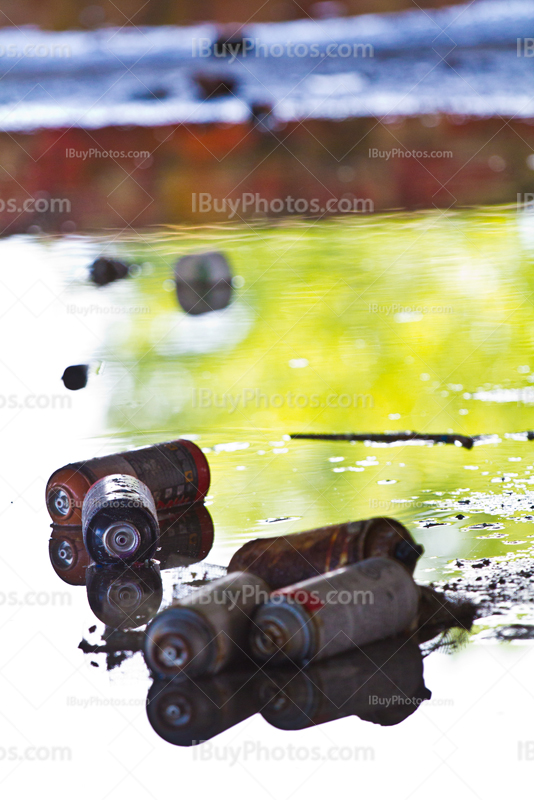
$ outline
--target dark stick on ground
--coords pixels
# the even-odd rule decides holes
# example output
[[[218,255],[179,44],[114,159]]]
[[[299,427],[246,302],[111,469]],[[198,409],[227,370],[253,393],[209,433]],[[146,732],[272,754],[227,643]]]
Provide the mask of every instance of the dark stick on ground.
[[[429,434],[425,433],[421,434],[408,431],[383,434],[361,433],[329,434],[323,434],[303,433],[291,434],[291,439],[308,439],[338,441],[367,441],[387,443],[391,443],[403,441],[431,441],[437,443],[454,444],[458,444],[467,449],[472,449],[475,439],[473,437],[456,434]]]

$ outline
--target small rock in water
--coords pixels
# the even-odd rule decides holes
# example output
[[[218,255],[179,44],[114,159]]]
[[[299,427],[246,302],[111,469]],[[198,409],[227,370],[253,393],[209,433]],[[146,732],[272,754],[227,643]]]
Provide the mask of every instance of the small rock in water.
[[[87,385],[89,366],[87,365],[73,365],[66,368],[62,376],[63,383],[67,389],[75,391],[83,388]]]
[[[91,280],[98,286],[104,286],[110,283],[129,276],[129,266],[119,260],[102,257],[95,260],[91,266],[90,271]]]

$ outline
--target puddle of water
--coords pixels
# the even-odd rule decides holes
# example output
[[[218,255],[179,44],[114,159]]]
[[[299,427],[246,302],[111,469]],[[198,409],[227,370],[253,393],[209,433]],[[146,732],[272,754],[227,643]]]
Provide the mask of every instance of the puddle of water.
[[[509,569],[509,594],[499,609],[484,607],[474,635],[481,644],[495,641],[490,629],[506,625],[499,648],[472,648],[453,657],[436,654],[425,660],[425,682],[435,695],[454,698],[447,711],[436,704],[416,709],[400,730],[411,728],[430,764],[439,765],[427,735],[434,730],[438,753],[450,737],[457,749],[480,737],[481,721],[498,707],[512,743],[506,759],[517,768],[516,739],[529,739],[511,705],[529,703],[526,672],[530,619],[528,587],[532,546],[534,443],[504,436],[531,427],[530,387],[534,380],[531,350],[534,235],[531,218],[496,209],[469,212],[288,225],[251,231],[249,227],[151,233],[117,241],[77,237],[49,240],[21,236],[0,242],[3,264],[0,327],[9,346],[0,365],[4,468],[0,485],[5,529],[2,572],[5,619],[10,645],[1,674],[6,698],[18,705],[27,729],[36,722],[31,708],[44,706],[56,720],[57,743],[68,740],[79,700],[95,697],[84,709],[84,730],[72,735],[72,746],[86,757],[102,758],[93,736],[104,724],[112,754],[135,771],[131,756],[136,737],[151,738],[142,707],[147,688],[146,670],[139,654],[112,672],[111,691],[120,709],[103,707],[111,689],[99,656],[83,655],[75,646],[95,623],[82,588],[61,584],[48,565],[44,485],[49,474],[63,463],[179,436],[189,436],[206,451],[213,472],[208,505],[215,525],[215,542],[206,562],[224,567],[235,549],[250,538],[293,532],[343,520],[388,515],[404,522],[426,549],[415,576],[421,582],[462,583],[475,593],[479,572],[484,596],[491,596],[496,564]],[[173,262],[180,254],[203,249],[223,249],[238,277],[230,308],[192,319],[179,310],[170,282]],[[291,432],[387,431],[392,429],[465,434],[495,433],[499,437],[469,450],[451,445],[376,447],[362,443],[291,440]],[[86,267],[105,248],[140,265],[135,276],[99,290],[85,282]],[[376,727],[358,721],[359,744],[374,743],[376,760],[409,757],[397,729],[386,742]],[[221,743],[274,742],[280,735],[255,716],[216,740]],[[60,381],[66,365],[91,363],[88,387],[69,394]],[[318,728],[309,742],[354,740],[352,718]],[[493,706],[482,702],[473,717],[467,686],[478,685],[481,669]],[[151,755],[152,791],[159,791],[158,765],[168,775],[167,750]],[[168,602],[186,574],[172,569],[166,577],[162,602]],[[40,652],[42,682],[33,682],[36,646]],[[522,683],[513,690],[511,677],[490,688],[510,668]],[[203,578],[203,566],[186,569],[189,583]],[[254,760],[253,773],[264,780],[265,764]],[[459,749],[452,757],[457,769],[467,769]],[[41,715],[34,740],[48,736]]]

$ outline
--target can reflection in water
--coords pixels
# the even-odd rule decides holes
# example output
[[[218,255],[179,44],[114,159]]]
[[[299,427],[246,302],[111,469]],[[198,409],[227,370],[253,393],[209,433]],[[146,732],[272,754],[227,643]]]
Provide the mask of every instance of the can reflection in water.
[[[51,537],[49,541],[49,555],[52,566],[57,575],[65,582],[71,585],[86,585],[86,570],[91,560],[84,543],[81,526],[61,526],[53,525]]]
[[[56,470],[49,479],[46,489],[46,504],[53,521],[58,524],[81,525],[82,506],[85,496],[92,485],[101,478],[111,475],[129,475],[137,478],[145,484],[152,494],[158,513],[203,499],[208,490],[210,482],[209,466],[204,454],[194,443],[181,439],[148,447],[73,463]]]
[[[396,725],[409,716],[432,694],[424,685],[422,653],[414,642],[407,639],[388,639],[310,666],[302,671],[291,668],[265,671],[260,679],[259,692],[263,717],[272,725],[283,730],[298,730],[353,715],[367,721],[383,725]]]
[[[149,721],[156,732],[169,743],[180,746],[189,746],[205,742],[258,712],[262,704],[258,694],[256,670],[233,670],[220,675],[193,680],[185,676],[179,678],[156,680],[149,691],[147,699],[147,713]]]
[[[193,315],[203,314],[210,311],[224,309],[229,305],[232,294],[232,280],[230,266],[225,256],[219,252],[208,252],[184,256],[177,261],[174,270],[177,294],[180,305],[186,313]]]
[[[389,518],[376,518],[328,526],[296,534],[252,540],[243,545],[233,556],[229,565],[229,571],[249,570],[260,576],[274,589],[281,588],[344,566],[369,558],[383,556],[393,558],[403,563],[412,573],[423,548],[414,541],[410,533],[401,523]]]
[[[162,569],[167,569],[188,566],[203,560],[207,557],[213,545],[214,537],[214,527],[212,518],[207,508],[200,502],[174,512],[160,516],[160,537],[157,550],[154,557],[159,561]]]
[[[148,623],[157,613],[161,604],[163,595],[161,575],[157,565],[148,563],[142,565],[126,566],[122,565],[106,566],[91,565],[86,571],[86,583],[88,602],[94,614],[110,628],[125,630],[137,628]]]

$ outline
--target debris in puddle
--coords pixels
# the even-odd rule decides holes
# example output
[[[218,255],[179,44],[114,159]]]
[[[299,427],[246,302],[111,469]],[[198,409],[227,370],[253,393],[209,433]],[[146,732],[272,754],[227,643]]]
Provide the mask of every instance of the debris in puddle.
[[[90,644],[84,637],[79,643],[78,648],[85,654],[95,654],[104,653],[110,656],[118,657],[123,656],[118,663],[122,663],[128,654],[132,654],[142,650],[143,633],[134,631],[127,632],[119,631],[105,631],[102,643],[98,644]],[[106,668],[111,669],[119,664],[115,663],[111,666],[109,660]]]
[[[237,81],[235,77],[229,74],[224,76],[213,73],[204,72],[193,75],[193,80],[197,87],[198,93],[202,100],[211,100],[223,97],[235,97],[237,90]]]
[[[192,676],[217,673],[246,652],[250,618],[257,605],[268,596],[269,588],[261,578],[245,572],[233,572],[198,589],[154,618],[147,628],[144,643],[144,654],[147,665],[156,676],[171,677],[181,672]]]
[[[92,559],[98,564],[111,564],[117,562],[130,563],[143,561],[152,557],[158,544],[160,529],[154,500],[148,487],[138,479],[130,475],[108,475],[96,481],[91,487],[84,498],[82,508],[82,529],[85,545]]]
[[[205,252],[181,257],[176,263],[174,273],[178,300],[183,310],[192,315],[200,315],[211,311],[224,309],[229,305],[232,295],[232,276],[230,266],[225,256],[219,252]]]
[[[328,526],[301,533],[251,540],[241,547],[233,556],[228,567],[229,572],[250,570],[263,579],[274,590],[371,557],[388,556],[404,563],[412,573],[423,548],[415,542],[407,529],[398,521],[387,518],[375,518]]]
[[[379,557],[353,564],[275,591],[258,609],[254,616],[250,636],[250,648],[254,657],[260,661],[275,664],[288,660],[297,665],[303,665],[313,660],[324,659],[413,629],[417,619],[420,595],[418,587],[405,567],[391,559]],[[340,603],[342,596],[349,599]]]
[[[496,638],[505,641],[509,642],[517,640],[530,640],[534,639],[534,625],[515,624],[511,624],[497,629],[495,633]]]
[[[72,365],[67,367],[64,371],[62,376],[62,380],[66,388],[72,391],[76,391],[84,388],[87,384],[88,379],[89,365],[80,364],[78,365]]]
[[[501,523],[494,523],[483,522],[468,526],[461,529],[466,531],[469,530],[485,530],[483,529],[498,530],[505,528]]]
[[[424,520],[419,520],[417,526],[420,529],[427,529],[433,527],[440,527],[449,526],[451,523],[444,521],[439,521],[435,519],[428,519]]]
[[[455,434],[429,434],[407,431],[400,432],[376,433],[342,433],[334,434],[312,433],[298,433],[290,435],[292,439],[309,439],[331,441],[359,441],[375,443],[394,444],[403,442],[410,443],[417,443],[454,444],[471,450],[475,445],[500,443],[500,437],[496,434],[481,434],[470,436]],[[527,431],[518,433],[504,434],[505,438],[521,441],[534,440],[534,431]],[[466,469],[477,469],[477,467],[466,467]]]
[[[221,24],[218,27],[218,34],[216,39],[213,44],[211,53],[215,57],[222,58],[229,56],[233,58],[249,51],[254,47],[254,41],[246,30],[243,25]]]
[[[420,594],[418,626],[414,635],[418,642],[422,643],[434,638],[438,635],[449,631],[454,628],[467,631],[471,629],[477,614],[477,607],[470,599],[450,597],[430,586],[420,586]]]
[[[463,447],[469,449],[473,447],[475,441],[474,437],[467,436],[456,434],[421,434],[410,431],[402,431],[379,434],[367,433],[363,434],[359,433],[331,434],[298,433],[290,435],[292,439],[309,439],[335,441],[366,441],[379,443],[392,444],[399,442],[426,442],[450,444],[455,444]]]
[[[532,609],[532,589],[531,582],[534,575],[534,559],[525,557],[510,559],[496,557],[479,559],[474,561],[456,560],[454,566],[460,569],[462,574],[451,576],[448,580],[436,582],[433,586],[447,592],[448,597],[452,600],[459,599],[473,602],[477,608],[477,617],[479,621],[491,616],[520,613],[522,617],[521,623],[534,623],[534,613]]]
[[[159,512],[184,504],[189,504],[201,499],[207,494],[210,482],[209,466],[205,455],[194,443],[184,439],[173,441],[69,464],[55,471],[49,479],[46,489],[46,504],[53,522],[60,525],[82,525],[81,515],[83,500],[89,489],[99,478],[116,474],[132,475],[145,483],[151,492]]]
[[[120,279],[126,278],[130,272],[130,266],[120,260],[104,257],[100,257],[94,261],[90,268],[90,275],[92,282],[101,287]]]

